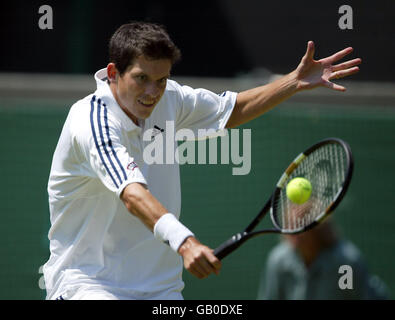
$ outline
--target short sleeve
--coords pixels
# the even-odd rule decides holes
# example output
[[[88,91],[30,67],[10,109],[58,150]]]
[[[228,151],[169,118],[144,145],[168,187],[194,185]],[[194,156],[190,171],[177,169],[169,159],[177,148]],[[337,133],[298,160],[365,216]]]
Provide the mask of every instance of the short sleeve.
[[[117,123],[112,121],[109,117],[106,106],[98,104],[92,104],[90,116],[90,129],[84,134],[80,133],[77,138],[82,152],[94,176],[97,176],[105,186],[119,197],[125,187],[129,184],[137,182],[147,185],[147,183],[136,162],[133,156],[129,154],[124,142],[122,140],[122,134],[121,129]]]
[[[237,93],[228,91],[224,92],[221,94],[217,94],[205,89],[194,89],[188,86],[178,86],[177,90],[181,96],[182,103],[181,104],[182,107],[178,110],[176,128],[177,130],[184,129],[189,129],[193,131],[196,137],[201,138],[210,136],[210,134],[206,134],[203,132],[211,130],[217,132],[224,129],[236,102]]]

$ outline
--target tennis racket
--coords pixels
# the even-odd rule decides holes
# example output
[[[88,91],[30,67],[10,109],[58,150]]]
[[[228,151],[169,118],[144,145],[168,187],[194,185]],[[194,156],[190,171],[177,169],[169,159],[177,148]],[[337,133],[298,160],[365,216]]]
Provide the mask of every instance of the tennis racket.
[[[236,234],[214,250],[214,255],[221,260],[235,250],[246,241],[254,237],[269,233],[296,234],[309,230],[320,223],[334,211],[346,193],[351,180],[353,169],[353,159],[351,149],[345,141],[337,138],[327,138],[315,144],[297,156],[284,172],[279,180],[273,193],[257,216],[252,221],[244,231]],[[287,183],[298,176],[309,180],[312,186],[312,192],[310,198],[304,203],[299,205],[290,201],[286,194]],[[273,225],[271,229],[253,231],[269,210]]]

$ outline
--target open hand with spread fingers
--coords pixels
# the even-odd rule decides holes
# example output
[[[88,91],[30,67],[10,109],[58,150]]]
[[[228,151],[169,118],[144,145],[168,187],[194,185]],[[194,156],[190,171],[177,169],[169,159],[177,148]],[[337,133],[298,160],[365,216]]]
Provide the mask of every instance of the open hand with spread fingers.
[[[359,57],[348,61],[337,64],[336,63],[353,51],[353,47],[348,47],[328,57],[318,60],[314,60],[315,45],[313,41],[309,41],[308,43],[306,52],[295,72],[298,80],[298,89],[301,90],[312,89],[316,87],[322,86],[339,91],[346,91],[346,88],[330,81],[334,79],[340,79],[356,73],[360,70],[358,66],[362,61]]]

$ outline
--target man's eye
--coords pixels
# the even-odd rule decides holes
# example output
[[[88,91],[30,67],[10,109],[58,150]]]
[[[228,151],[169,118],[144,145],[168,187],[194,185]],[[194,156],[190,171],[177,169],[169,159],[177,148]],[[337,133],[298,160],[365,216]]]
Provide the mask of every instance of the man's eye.
[[[165,84],[167,80],[166,76],[165,78],[160,79],[159,82],[161,84]]]
[[[138,75],[137,78],[139,81],[146,81],[147,79],[146,75]]]

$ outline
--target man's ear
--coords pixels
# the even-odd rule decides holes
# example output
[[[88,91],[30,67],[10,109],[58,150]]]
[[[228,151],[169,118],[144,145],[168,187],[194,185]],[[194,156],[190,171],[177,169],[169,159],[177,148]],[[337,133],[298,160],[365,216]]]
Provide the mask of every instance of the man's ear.
[[[119,72],[118,71],[114,63],[109,63],[107,66],[107,77],[110,83],[114,82],[116,83],[117,81]]]

